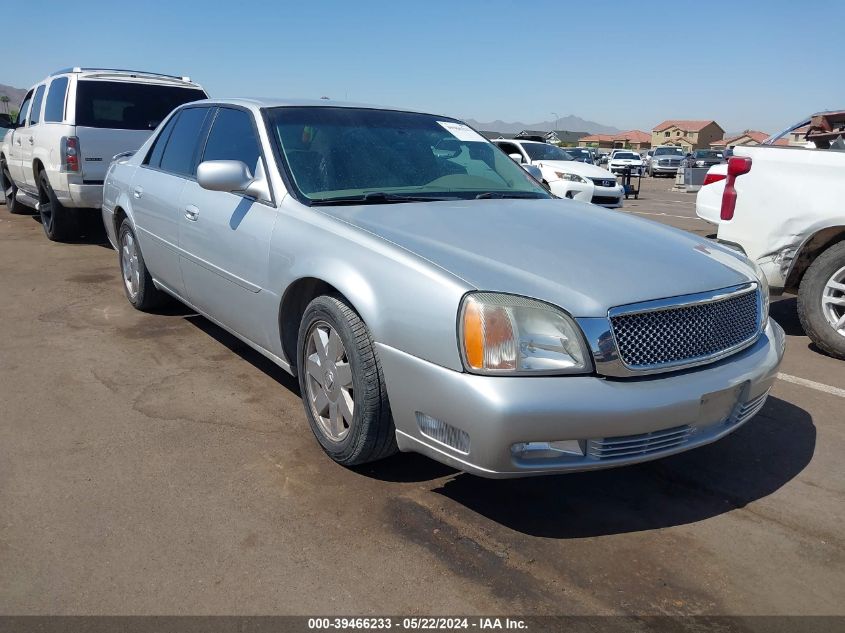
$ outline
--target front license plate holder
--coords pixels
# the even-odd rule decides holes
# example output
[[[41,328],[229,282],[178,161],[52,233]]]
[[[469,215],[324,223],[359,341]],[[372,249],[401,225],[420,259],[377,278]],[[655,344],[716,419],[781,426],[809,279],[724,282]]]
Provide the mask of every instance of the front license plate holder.
[[[740,383],[739,385],[726,389],[708,393],[702,396],[700,402],[698,421],[699,425],[704,426],[721,423],[728,421],[734,411],[739,403],[742,395],[747,389],[748,383]]]

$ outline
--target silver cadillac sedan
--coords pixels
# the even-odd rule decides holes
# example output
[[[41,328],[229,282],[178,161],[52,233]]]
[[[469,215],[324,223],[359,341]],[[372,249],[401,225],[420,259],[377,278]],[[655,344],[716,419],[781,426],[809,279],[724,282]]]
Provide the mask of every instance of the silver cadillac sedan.
[[[103,217],[112,243],[117,249],[126,297],[139,310],[154,310],[167,296],[180,300],[298,377],[307,420],[322,449],[335,461],[348,466],[387,457],[397,451],[417,451],[462,470],[493,478],[606,468],[650,460],[713,442],[745,424],[763,405],[783,354],[784,332],[769,316],[766,278],[742,255],[690,234],[596,206],[552,197],[537,181],[471,128],[454,118],[402,110],[339,103],[237,99],[194,102],[176,109],[138,151],[113,162],[105,179]]]

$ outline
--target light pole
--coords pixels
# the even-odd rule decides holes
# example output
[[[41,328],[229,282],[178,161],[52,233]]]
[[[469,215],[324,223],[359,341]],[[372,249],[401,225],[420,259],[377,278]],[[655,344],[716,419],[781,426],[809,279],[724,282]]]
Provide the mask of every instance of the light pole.
[[[555,112],[551,112],[551,114],[555,117],[555,121],[554,130],[555,131],[558,129],[560,116],[556,113]]]

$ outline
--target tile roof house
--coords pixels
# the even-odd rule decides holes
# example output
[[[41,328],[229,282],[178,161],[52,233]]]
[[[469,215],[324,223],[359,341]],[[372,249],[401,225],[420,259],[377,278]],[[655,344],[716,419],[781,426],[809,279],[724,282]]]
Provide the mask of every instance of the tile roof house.
[[[595,147],[608,149],[617,148],[625,148],[637,150],[647,149],[650,147],[651,136],[646,132],[638,130],[631,130],[610,134],[598,134],[588,135],[579,139],[578,145],[582,147]]]
[[[745,130],[744,132],[730,136],[724,138],[710,143],[711,148],[718,149],[723,149],[727,147],[731,147],[747,145],[750,146],[759,145],[771,135],[767,133],[755,130]],[[787,146],[789,143],[788,139],[780,139],[774,144]]]
[[[651,138],[651,147],[662,145],[677,145],[688,151],[695,149],[708,149],[711,143],[720,139],[724,136],[724,131],[714,120],[666,120],[653,128]]]

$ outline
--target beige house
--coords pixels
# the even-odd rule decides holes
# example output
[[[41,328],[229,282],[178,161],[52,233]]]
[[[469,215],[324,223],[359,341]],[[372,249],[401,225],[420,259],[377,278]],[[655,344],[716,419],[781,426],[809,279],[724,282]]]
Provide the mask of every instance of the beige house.
[[[654,147],[662,145],[675,145],[683,148],[687,151],[698,149],[708,149],[713,141],[717,141],[724,136],[724,130],[713,120],[667,120],[656,126],[652,131],[651,146]]]
[[[595,134],[581,137],[578,141],[579,147],[592,147],[608,149],[619,148],[632,149],[637,151],[650,148],[650,142],[651,138],[649,134],[645,132],[637,130],[630,130],[612,134]]]

